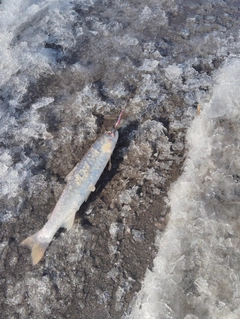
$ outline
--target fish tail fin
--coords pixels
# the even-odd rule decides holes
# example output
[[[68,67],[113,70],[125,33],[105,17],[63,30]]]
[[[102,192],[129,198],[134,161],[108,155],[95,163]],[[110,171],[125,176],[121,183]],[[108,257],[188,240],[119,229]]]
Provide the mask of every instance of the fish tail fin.
[[[41,260],[51,240],[47,240],[47,239],[39,241],[39,235],[38,237],[39,232],[38,232],[30,236],[21,242],[20,246],[25,246],[31,249],[31,252],[32,264],[35,265]]]

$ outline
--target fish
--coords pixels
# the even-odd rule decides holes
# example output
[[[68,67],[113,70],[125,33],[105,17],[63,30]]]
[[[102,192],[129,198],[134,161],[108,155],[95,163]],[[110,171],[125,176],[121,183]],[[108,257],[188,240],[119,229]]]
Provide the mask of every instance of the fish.
[[[74,221],[76,212],[78,211],[83,202],[87,200],[91,192],[95,191],[95,185],[100,177],[107,164],[109,161],[117,142],[119,134],[118,135],[117,126],[119,125],[123,111],[122,110],[115,125],[115,128],[106,132],[95,141],[83,158],[65,178],[67,183],[54,209],[50,215],[45,225],[37,232],[23,240],[20,245],[25,246],[31,249],[31,254],[32,264],[35,265],[42,259],[46,250],[59,228],[64,228],[68,231],[72,228]]]

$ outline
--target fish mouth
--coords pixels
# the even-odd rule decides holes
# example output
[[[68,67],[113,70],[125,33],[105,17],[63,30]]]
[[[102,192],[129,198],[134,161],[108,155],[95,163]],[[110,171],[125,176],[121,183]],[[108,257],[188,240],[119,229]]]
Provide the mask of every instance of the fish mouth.
[[[114,138],[116,135],[116,130],[114,129],[110,131],[107,131],[107,135]]]
[[[113,130],[107,131],[108,138],[109,137],[110,137],[115,140],[119,139],[118,138],[118,131],[115,129],[111,129]]]

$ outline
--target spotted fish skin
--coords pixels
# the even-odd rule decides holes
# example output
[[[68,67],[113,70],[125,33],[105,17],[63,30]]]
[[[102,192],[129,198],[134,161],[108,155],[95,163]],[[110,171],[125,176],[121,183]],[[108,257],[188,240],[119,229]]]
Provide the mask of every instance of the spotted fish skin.
[[[109,161],[118,139],[118,131],[113,130],[105,133],[95,141],[95,142],[83,158],[68,175],[66,178],[67,184],[53,211],[49,216],[48,220],[41,230],[40,230],[20,243],[21,245],[29,247],[32,251],[31,254],[33,266],[35,265],[40,261],[58,229],[62,227],[68,230],[72,228],[74,221],[76,212],[77,212],[82,204],[88,197],[91,192],[95,190],[95,185],[102,173],[108,162]]]

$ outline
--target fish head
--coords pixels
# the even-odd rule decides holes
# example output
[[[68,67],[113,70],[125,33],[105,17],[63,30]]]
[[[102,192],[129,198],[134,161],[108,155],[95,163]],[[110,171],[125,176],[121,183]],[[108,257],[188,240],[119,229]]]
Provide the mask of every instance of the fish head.
[[[119,135],[117,130],[116,129],[112,129],[112,130],[106,132],[105,134],[109,142],[115,146],[117,142],[118,138]]]
[[[109,131],[108,131],[104,133],[104,134],[100,139],[101,147],[101,151],[105,153],[112,153],[114,149],[118,139],[118,132],[114,129]]]

